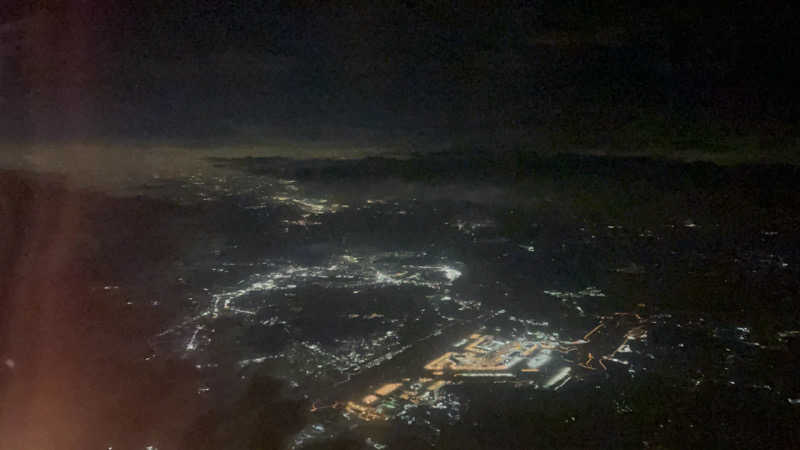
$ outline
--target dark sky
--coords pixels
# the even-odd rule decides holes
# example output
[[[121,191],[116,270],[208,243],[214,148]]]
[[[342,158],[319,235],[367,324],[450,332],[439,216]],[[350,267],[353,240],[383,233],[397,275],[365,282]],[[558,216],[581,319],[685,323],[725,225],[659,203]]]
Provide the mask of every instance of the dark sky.
[[[398,134],[454,135],[469,130],[534,130],[542,127],[600,136],[603,130],[622,128],[633,121],[659,116],[683,122],[709,118],[739,130],[795,126],[798,110],[795,61],[800,55],[796,5],[775,1],[663,2],[649,8],[632,1],[409,2],[389,1],[341,2],[163,1],[6,1],[0,17],[1,101],[3,135],[43,139],[68,137],[197,138],[245,135],[263,136],[285,128],[313,137],[327,129],[373,129]]]

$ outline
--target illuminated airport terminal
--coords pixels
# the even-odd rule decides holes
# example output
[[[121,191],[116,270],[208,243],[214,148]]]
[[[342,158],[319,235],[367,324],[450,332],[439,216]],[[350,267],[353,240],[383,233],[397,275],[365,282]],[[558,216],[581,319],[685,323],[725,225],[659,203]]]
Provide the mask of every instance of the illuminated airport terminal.
[[[572,379],[596,370],[607,370],[606,361],[625,363],[615,357],[618,353],[624,352],[630,341],[641,339],[646,336],[643,320],[636,314],[618,314],[601,318],[601,322],[585,334],[581,340],[563,342],[550,335],[535,339],[527,338],[507,339],[488,334],[474,333],[454,344],[453,349],[438,356],[424,366],[425,375],[415,379],[405,377],[402,381],[383,384],[358,400],[346,402],[345,411],[367,421],[390,420],[409,406],[433,405],[438,399],[440,390],[447,385],[469,381],[500,382],[525,382],[543,389],[558,390]]]

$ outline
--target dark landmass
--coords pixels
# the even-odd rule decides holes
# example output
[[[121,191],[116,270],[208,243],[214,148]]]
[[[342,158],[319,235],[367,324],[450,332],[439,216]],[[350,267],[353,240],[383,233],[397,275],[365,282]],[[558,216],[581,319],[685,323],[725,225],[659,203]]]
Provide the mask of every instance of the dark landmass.
[[[310,421],[305,390],[316,396],[328,386],[290,387],[270,376],[283,366],[265,363],[261,369],[203,370],[151,339],[196,307],[190,286],[230,286],[243,276],[237,272],[202,280],[205,254],[213,248],[224,248],[222,257],[249,263],[286,256],[313,264],[346,248],[421,248],[459,260],[465,276],[453,285],[459,293],[521,316],[552,318],[552,326],[567,333],[593,326],[590,319],[564,313],[573,303],[555,301],[542,290],[573,286],[603,286],[604,301],[581,303],[589,315],[635,310],[675,322],[650,329],[650,369],[630,377],[620,366],[553,394],[504,385],[466,385],[445,388],[469,401],[464,415],[454,423],[443,423],[436,438],[426,429],[396,425],[368,428],[370,434],[397,448],[593,447],[597,446],[652,447],[710,446],[793,447],[797,442],[797,407],[786,400],[800,393],[796,372],[797,335],[783,333],[798,324],[798,182],[794,166],[689,164],[656,159],[579,156],[537,156],[524,152],[458,152],[416,155],[401,160],[381,159],[303,161],[271,158],[215,159],[212,164],[256,178],[293,179],[310,195],[323,192],[334,201],[356,203],[371,198],[383,198],[386,205],[364,210],[353,207],[323,216],[318,226],[285,227],[284,219],[298,217],[299,207],[281,203],[250,210],[236,202],[250,194],[232,188],[226,197],[191,203],[162,199],[163,193],[187,188],[173,179],[143,188],[147,196],[120,196],[66,187],[58,177],[6,170],[0,179],[3,235],[16,237],[2,242],[2,308],[0,356],[14,360],[1,371],[3,406],[0,425],[11,446],[44,448],[151,444],[166,448],[280,448]],[[366,289],[357,296],[348,290],[310,286],[295,289],[290,335],[226,317],[216,322],[216,340],[209,345],[223,367],[234,367],[240,355],[276,353],[298,339],[326,344],[337,338],[372,333],[375,323],[344,324],[338,317],[355,310],[403,318],[403,310],[425,310],[424,289]],[[450,339],[446,333],[379,367],[364,371],[351,386],[324,394],[335,398],[416,369]],[[364,448],[364,435],[354,431],[324,442],[309,442],[306,448]],[[487,220],[494,225],[465,234],[453,227]],[[747,341],[728,335],[739,324],[748,324]],[[534,259],[524,256],[516,243],[535,243]]]

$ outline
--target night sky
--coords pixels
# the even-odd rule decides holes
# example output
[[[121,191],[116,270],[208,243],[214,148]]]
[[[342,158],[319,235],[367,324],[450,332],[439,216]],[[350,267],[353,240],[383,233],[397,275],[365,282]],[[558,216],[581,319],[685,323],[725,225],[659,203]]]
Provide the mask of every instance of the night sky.
[[[591,148],[624,144],[664,133],[663,128],[684,129],[689,141],[706,139],[706,133],[695,130],[696,124],[726,134],[772,136],[779,143],[796,135],[798,73],[792,63],[798,56],[797,7],[790,2],[662,2],[651,8],[627,1],[442,2],[263,2],[181,1],[138,2],[40,1],[7,1],[1,13],[2,70],[0,130],[4,136],[45,141],[52,139],[261,139],[275,134],[313,139],[368,129],[388,137],[417,136],[436,139],[466,134],[509,138],[548,135],[552,142]]]

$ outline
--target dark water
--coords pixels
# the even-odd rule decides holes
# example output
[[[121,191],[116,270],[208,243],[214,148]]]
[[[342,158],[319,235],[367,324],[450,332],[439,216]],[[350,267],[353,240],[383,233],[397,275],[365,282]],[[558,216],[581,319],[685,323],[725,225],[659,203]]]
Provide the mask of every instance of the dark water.
[[[634,159],[469,152],[418,156],[400,161],[379,158],[301,161],[273,158],[215,159],[192,176],[148,179],[125,193],[67,187],[61,178],[24,172],[2,173],[2,315],[0,428],[9,448],[354,448],[709,447],[789,448],[798,445],[800,383],[795,375],[799,334],[797,225],[800,220],[797,169],[787,166],[719,166]],[[596,371],[572,367],[566,383],[500,381],[453,382],[442,388],[437,401],[411,408],[387,422],[365,422],[332,405],[360,398],[382,384],[423,376],[425,364],[471,332],[572,343],[614,313],[636,314],[644,331],[623,351]],[[597,356],[617,347],[626,330],[590,344]]]

